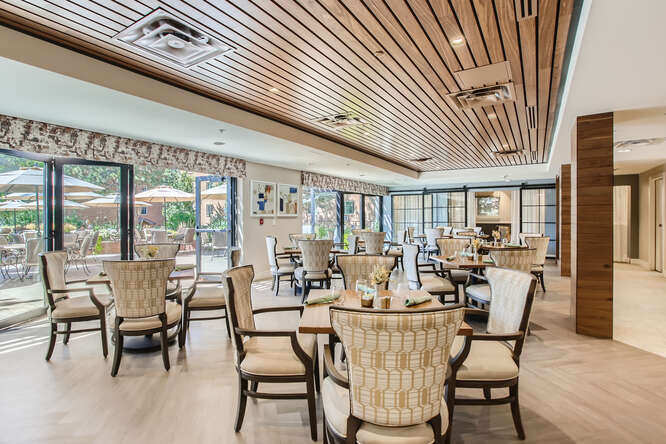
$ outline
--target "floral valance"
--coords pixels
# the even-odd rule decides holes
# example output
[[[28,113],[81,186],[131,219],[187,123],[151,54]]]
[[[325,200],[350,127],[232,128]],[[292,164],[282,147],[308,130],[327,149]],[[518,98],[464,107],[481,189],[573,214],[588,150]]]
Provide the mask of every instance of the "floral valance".
[[[60,157],[74,157],[99,161],[106,161],[137,165],[145,165],[219,175],[246,178],[246,164],[244,160],[166,145],[51,124],[4,115],[0,115],[0,147]]]
[[[383,196],[388,194],[388,187],[355,180],[336,177],[303,171],[301,173],[301,181],[302,185],[324,189],[356,193],[379,195]]]

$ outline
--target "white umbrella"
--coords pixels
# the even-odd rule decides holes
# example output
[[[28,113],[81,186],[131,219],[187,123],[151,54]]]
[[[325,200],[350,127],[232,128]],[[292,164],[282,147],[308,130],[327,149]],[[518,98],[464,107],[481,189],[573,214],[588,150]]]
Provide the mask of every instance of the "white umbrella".
[[[223,184],[213,187],[201,192],[201,196],[210,199],[222,200],[227,198],[227,184]]]
[[[84,201],[97,198],[104,197],[104,195],[95,192],[89,191],[83,191],[81,192],[70,192],[64,193],[65,198],[74,201]]]
[[[16,211],[26,211],[30,208],[26,208],[24,202],[15,200],[9,201],[4,203],[0,205],[0,211],[13,211],[14,228],[14,232],[16,232]]]
[[[70,209],[82,209],[87,208],[89,207],[85,205],[77,202],[65,199],[64,198],[63,204],[63,208]],[[28,209],[32,208],[33,204],[32,202],[25,202],[27,203],[23,203],[23,207],[27,209]],[[43,205],[43,201],[41,199],[38,203],[39,205]]]
[[[163,185],[137,194],[134,197],[149,202],[162,202],[164,209],[164,226],[166,229],[166,202],[185,202],[194,200],[194,195],[168,186]]]
[[[104,196],[84,202],[85,205],[89,207],[108,208],[115,207],[120,205],[120,194],[113,194],[111,195]],[[149,203],[135,200],[135,207],[147,207],[152,205]]]

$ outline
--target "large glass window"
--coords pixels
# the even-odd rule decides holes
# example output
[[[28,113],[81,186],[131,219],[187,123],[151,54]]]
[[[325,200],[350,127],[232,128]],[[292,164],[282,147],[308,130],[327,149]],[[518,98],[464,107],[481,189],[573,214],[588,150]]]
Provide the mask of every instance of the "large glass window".
[[[337,203],[337,197],[338,193],[334,191],[323,190],[307,187],[303,187],[302,196],[303,204],[302,219],[302,233],[315,233],[318,239],[332,239],[338,242],[338,231],[339,223]]]
[[[392,195],[392,214],[393,234],[397,233],[402,230],[406,230],[410,227],[414,227],[416,234],[421,232],[423,224],[423,196],[420,194],[416,195]]]
[[[364,198],[364,209],[365,229],[377,232],[380,231],[381,212],[380,209],[380,197],[376,196],[366,195]]]
[[[425,197],[425,208],[426,218],[425,222],[426,226],[436,227],[440,226],[465,227],[465,192],[461,191],[459,192],[444,192],[428,194]]]
[[[521,233],[539,233],[549,237],[550,239],[547,255],[556,256],[557,225],[556,212],[556,192],[555,188],[546,188],[542,189],[525,189],[521,190],[522,195],[521,224]]]

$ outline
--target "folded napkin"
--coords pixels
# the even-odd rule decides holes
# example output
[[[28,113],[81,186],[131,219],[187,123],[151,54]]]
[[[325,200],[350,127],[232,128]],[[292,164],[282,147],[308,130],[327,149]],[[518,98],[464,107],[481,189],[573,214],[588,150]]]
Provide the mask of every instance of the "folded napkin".
[[[420,294],[412,296],[411,296],[407,298],[404,302],[405,307],[406,306],[411,306],[416,305],[432,300],[432,296],[429,294]]]
[[[482,262],[485,263],[489,264],[493,264],[495,262],[490,258],[487,257],[483,258]]]
[[[193,264],[183,264],[181,265],[176,265],[174,269],[176,271],[181,271],[193,269],[195,268],[195,265]]]
[[[463,252],[461,252],[460,255],[464,257],[473,257],[474,255],[473,253]]]
[[[311,297],[308,298],[305,303],[306,305],[321,304],[331,303],[338,299],[340,296],[339,294],[335,295],[329,293],[323,296],[319,296]]]
[[[362,292],[365,293],[373,293],[375,292],[375,288],[370,286],[363,285],[359,285],[358,287],[357,285],[357,290]]]
[[[454,261],[456,258],[456,256],[450,256],[445,259],[448,261]]]
[[[505,246],[510,247],[519,247],[522,245],[518,244],[512,243],[509,243],[505,244]]]

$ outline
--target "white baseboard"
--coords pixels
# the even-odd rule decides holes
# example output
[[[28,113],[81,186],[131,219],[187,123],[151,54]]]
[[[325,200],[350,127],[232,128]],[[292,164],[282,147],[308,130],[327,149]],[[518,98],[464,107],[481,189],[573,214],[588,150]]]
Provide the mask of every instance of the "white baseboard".
[[[629,260],[631,264],[640,266],[647,269],[649,268],[649,265],[647,261],[639,259],[633,258]]]

